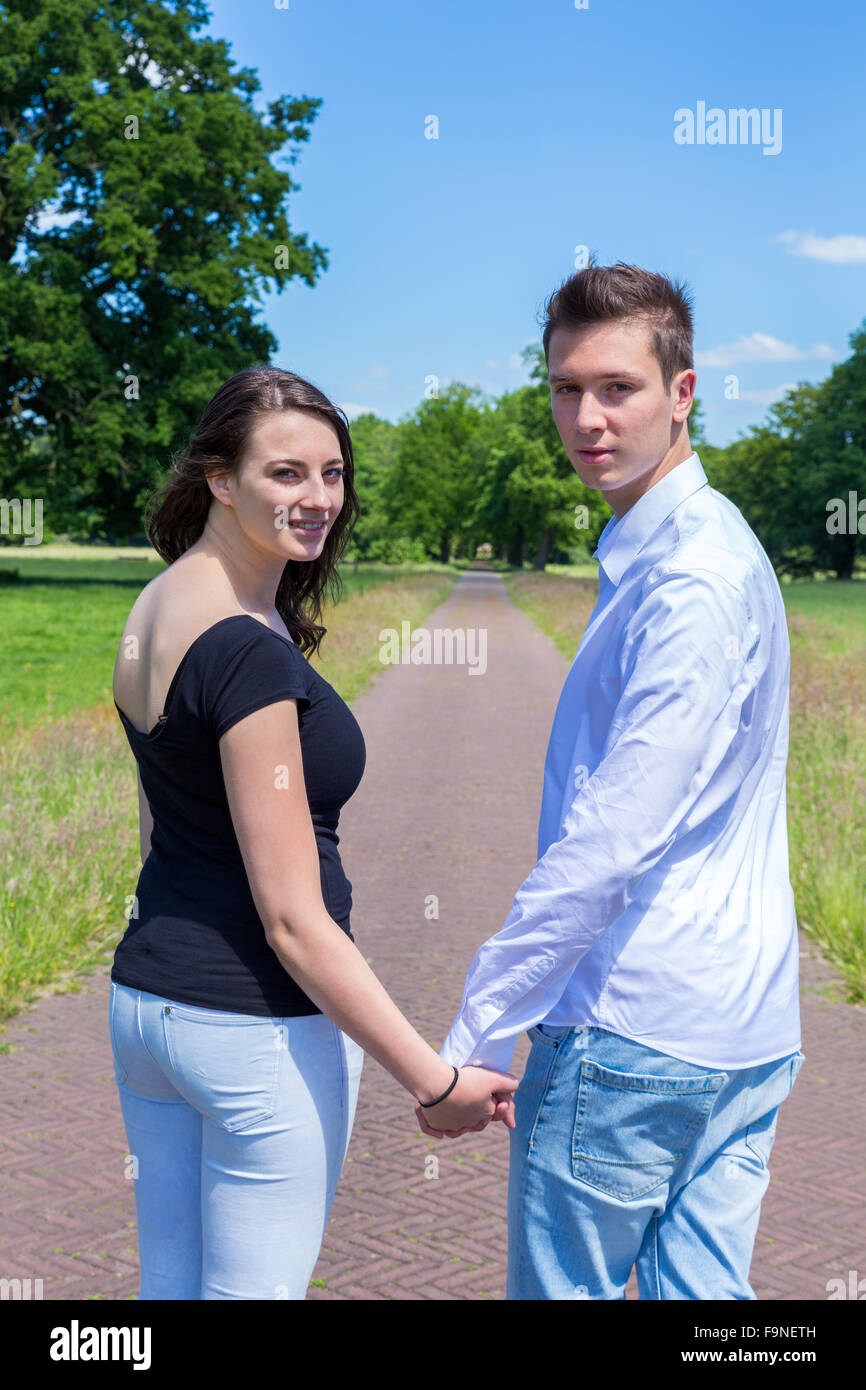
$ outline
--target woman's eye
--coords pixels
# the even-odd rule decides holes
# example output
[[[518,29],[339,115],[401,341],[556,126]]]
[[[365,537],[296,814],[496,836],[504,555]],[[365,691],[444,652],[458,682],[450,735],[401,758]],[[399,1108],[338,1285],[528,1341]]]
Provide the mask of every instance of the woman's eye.
[[[274,476],[278,477],[293,476],[297,476],[295,470],[286,468],[275,471]],[[331,469],[325,471],[333,478],[337,480],[343,477],[344,469]]]

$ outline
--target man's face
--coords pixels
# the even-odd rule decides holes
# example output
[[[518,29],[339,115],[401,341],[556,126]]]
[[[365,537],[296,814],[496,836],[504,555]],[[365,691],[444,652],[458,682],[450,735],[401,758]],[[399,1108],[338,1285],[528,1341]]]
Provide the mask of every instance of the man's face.
[[[693,370],[675,374],[669,391],[664,390],[660,366],[651,349],[651,329],[645,321],[628,319],[579,329],[555,328],[549,342],[548,361],[553,417],[567,455],[584,485],[601,491],[619,518],[652,484],[693,452],[687,438],[672,450],[675,435],[688,415],[695,379]]]

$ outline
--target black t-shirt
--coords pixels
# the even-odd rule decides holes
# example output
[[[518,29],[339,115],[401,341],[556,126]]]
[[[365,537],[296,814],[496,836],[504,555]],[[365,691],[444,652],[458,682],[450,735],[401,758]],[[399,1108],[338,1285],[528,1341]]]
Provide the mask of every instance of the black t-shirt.
[[[114,702],[138,766],[153,820],[150,852],[141,870],[128,927],[116,950],[110,978],[137,989],[206,1008],[268,1016],[298,1016],[321,1012],[288,973],[268,943],[251,892],[227,800],[218,742],[225,730],[253,711],[284,698],[296,699],[306,791],[318,849],[323,899],[328,912],[350,938],[351,885],[339,861],[337,828],[340,809],[356,790],[364,772],[366,753],[362,732],[345,702],[309,664],[298,646],[248,614],[225,617],[204,631],[187,649],[171,682],[163,715],[149,734],[138,731]]]

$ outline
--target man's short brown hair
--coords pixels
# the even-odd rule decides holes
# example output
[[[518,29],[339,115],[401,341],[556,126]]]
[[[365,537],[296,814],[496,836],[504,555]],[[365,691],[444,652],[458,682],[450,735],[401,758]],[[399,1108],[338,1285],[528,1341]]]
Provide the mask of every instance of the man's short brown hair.
[[[659,364],[665,391],[669,391],[674,374],[693,367],[693,329],[691,296],[684,282],[672,281],[664,275],[621,263],[608,267],[598,266],[592,254],[586,267],[576,272],[549,297],[544,307],[543,348],[547,363],[551,335],[556,327],[578,329],[601,323],[626,320],[644,321],[651,330],[650,339],[653,353]]]

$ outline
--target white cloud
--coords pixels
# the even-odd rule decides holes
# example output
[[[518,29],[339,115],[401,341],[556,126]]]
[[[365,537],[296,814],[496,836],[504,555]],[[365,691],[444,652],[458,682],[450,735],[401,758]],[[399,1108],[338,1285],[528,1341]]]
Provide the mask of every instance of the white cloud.
[[[788,382],[778,386],[760,390],[740,390],[738,399],[763,405],[770,405],[782,399],[788,391],[796,389],[796,383]]]
[[[805,351],[765,333],[755,332],[743,336],[732,343],[695,353],[696,366],[724,368],[740,362],[783,362],[815,359],[826,360],[835,360],[839,354],[827,344],[815,343]]]
[[[339,406],[350,420],[354,419],[358,416],[365,413],[377,413],[374,407],[353,402],[339,402]]]
[[[524,368],[524,364],[521,355],[516,352],[511,354],[505,362],[501,362],[497,359],[487,359],[484,364],[485,368],[499,370],[520,370]]]
[[[837,263],[851,263],[866,262],[866,236],[853,234],[840,234],[830,237],[823,237],[808,233],[801,233],[790,230],[770,239],[778,242],[787,243],[790,254],[809,258]]]

